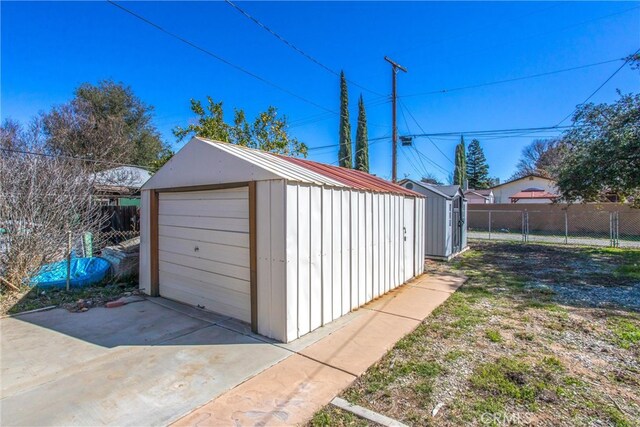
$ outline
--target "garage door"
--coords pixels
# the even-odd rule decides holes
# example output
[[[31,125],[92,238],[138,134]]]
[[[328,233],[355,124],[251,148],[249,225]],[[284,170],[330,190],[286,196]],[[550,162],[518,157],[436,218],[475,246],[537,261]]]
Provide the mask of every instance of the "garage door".
[[[159,229],[159,292],[161,296],[246,321],[251,322],[249,224],[248,187],[219,190],[167,193],[159,193]]]

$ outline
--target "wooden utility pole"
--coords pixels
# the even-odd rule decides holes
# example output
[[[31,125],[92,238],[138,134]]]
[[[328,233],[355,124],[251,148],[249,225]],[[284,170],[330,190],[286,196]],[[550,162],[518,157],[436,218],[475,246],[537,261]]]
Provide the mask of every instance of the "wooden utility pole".
[[[384,59],[392,65],[392,183],[397,181],[397,105],[397,71],[400,70],[406,73],[407,69],[389,58],[385,55]]]

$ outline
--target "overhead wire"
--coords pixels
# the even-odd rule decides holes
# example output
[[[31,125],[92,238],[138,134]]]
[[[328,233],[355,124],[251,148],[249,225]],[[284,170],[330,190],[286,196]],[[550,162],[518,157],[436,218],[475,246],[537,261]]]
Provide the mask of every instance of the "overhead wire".
[[[627,57],[623,64],[619,67],[601,84],[581,103],[576,106],[570,114],[564,117],[561,121],[557,123],[556,128],[569,118],[573,116],[577,112],[579,108],[585,104],[594,96],[611,80],[630,62],[632,58],[640,52],[640,47],[634,53]]]
[[[400,103],[401,107],[405,109],[409,115],[414,121],[418,127],[423,133],[423,134],[427,134],[426,133],[420,124],[415,117],[404,103],[400,99]],[[425,135],[426,137],[435,148],[452,164],[454,164],[454,163],[449,156],[445,154],[435,142],[427,135]]]
[[[317,59],[304,51],[272,29],[255,17],[230,0],[224,0],[228,5],[232,7],[244,16],[276,38],[290,48],[333,75],[340,76],[340,73],[327,66]],[[378,92],[372,90],[352,80],[345,78],[348,82],[370,93],[381,96],[386,96]]]
[[[251,77],[278,90],[298,99],[308,104],[331,113],[338,115],[338,112],[323,106],[273,82],[228,60],[209,50],[200,46],[193,42],[175,33],[170,31],[137,13],[112,0],[105,0],[111,5],[129,14],[139,20],[145,23],[191,47]]]
[[[440,94],[444,94],[452,92],[489,86],[536,78],[587,68],[607,64],[624,60],[626,58],[617,58],[609,60],[583,65],[564,69],[541,73],[530,75],[495,81],[464,86],[447,89],[443,89],[416,93],[404,95],[401,95],[400,98],[404,98]]]

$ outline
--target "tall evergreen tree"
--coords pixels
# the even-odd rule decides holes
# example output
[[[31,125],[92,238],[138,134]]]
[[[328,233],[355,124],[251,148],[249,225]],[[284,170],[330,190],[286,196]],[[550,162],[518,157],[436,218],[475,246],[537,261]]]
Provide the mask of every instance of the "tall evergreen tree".
[[[360,95],[358,106],[358,119],[356,132],[355,159],[355,169],[369,173],[368,135],[366,113],[362,95]]]
[[[455,153],[455,165],[453,177],[453,184],[463,186],[466,179],[466,163],[465,144],[464,139],[461,135],[460,143],[456,146]]]
[[[466,168],[469,188],[479,189],[490,188],[489,168],[485,156],[478,140],[477,139],[473,139],[469,146]]]
[[[346,79],[343,71],[341,71],[340,80],[340,113],[339,136],[339,166],[349,168],[353,168],[351,140],[351,129],[349,117],[348,102],[348,93]]]

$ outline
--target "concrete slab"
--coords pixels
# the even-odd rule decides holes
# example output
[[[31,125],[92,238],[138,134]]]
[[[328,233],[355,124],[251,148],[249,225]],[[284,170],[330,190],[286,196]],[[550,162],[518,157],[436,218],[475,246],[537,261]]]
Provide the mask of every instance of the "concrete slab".
[[[364,306],[364,309],[375,310],[389,314],[410,318],[420,322],[451,295],[447,292],[445,292],[406,285],[389,293],[385,297],[374,301]]]
[[[297,425],[303,423],[335,395],[336,390],[341,390],[350,384],[356,377],[299,355],[294,355],[239,386],[184,418],[173,425],[180,426],[196,426],[200,427],[211,426],[266,426]]]
[[[228,318],[157,299],[159,303],[146,301],[110,309],[96,308],[84,313],[70,313],[64,309],[0,319],[1,342],[0,353],[1,375],[0,425],[164,425],[180,417],[292,354],[284,349],[215,324]]]
[[[300,354],[347,372],[357,377],[365,372],[367,368],[378,360],[402,337],[417,327],[420,322],[415,320],[375,311],[369,311],[355,319],[343,328],[301,351]]]
[[[425,280],[433,276],[427,276],[419,279],[393,293],[388,294],[322,330],[318,330],[299,340],[290,344],[275,344],[299,352],[262,372],[239,386],[208,403],[174,424],[178,426],[236,426],[299,425],[304,423],[370,366],[377,361],[402,337],[417,327],[428,314],[450,296],[451,292],[446,289],[461,285],[464,279],[433,281]],[[383,312],[377,309],[389,310]]]
[[[53,381],[19,394],[2,399],[2,425],[30,426],[39,425],[165,425],[274,364],[291,354],[287,351],[214,325],[210,325],[194,332],[164,342],[160,345],[133,348],[128,351],[117,353],[96,363],[87,362],[81,372],[59,377]]]
[[[465,282],[466,278],[457,276],[445,275],[437,275],[439,276],[427,275],[410,282],[405,286],[417,287],[450,293],[454,292]]]

